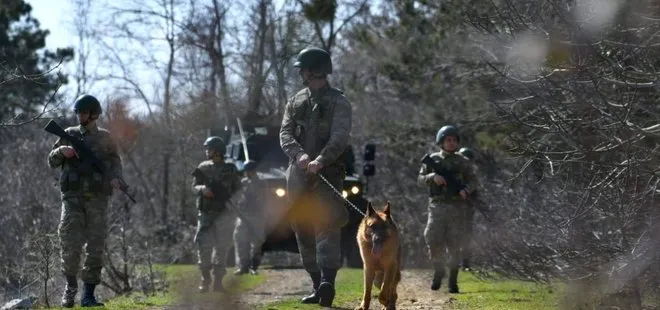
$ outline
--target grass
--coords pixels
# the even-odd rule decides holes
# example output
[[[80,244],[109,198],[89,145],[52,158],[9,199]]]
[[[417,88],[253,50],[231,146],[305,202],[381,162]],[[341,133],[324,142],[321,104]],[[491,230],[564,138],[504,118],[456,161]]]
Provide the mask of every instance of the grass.
[[[445,309],[531,309],[537,310],[557,308],[557,296],[550,287],[529,282],[503,279],[483,281],[478,279],[469,272],[462,272],[459,276],[459,285],[461,289],[461,294],[447,295],[445,285],[437,294],[452,300],[441,306]],[[342,268],[338,274],[337,282],[342,284],[337,287],[337,291],[334,306],[341,309],[354,309],[361,302],[362,286],[362,270]],[[284,310],[295,309],[319,309],[318,305],[305,305],[300,303],[298,298],[270,304],[261,308],[261,310],[280,309]],[[375,296],[372,300],[371,308],[379,310],[381,306]],[[374,290],[372,294],[377,295],[378,290]]]
[[[448,309],[481,309],[486,310],[493,309],[523,309],[528,310],[557,309],[557,303],[558,295],[555,288],[545,285],[524,281],[503,279],[489,280],[482,280],[478,279],[469,272],[462,272],[459,276],[459,285],[461,290],[460,294],[451,295],[455,300]]]
[[[105,309],[115,310],[134,309],[161,309],[167,306],[185,303],[191,299],[189,298],[194,298],[194,303],[217,302],[223,297],[222,294],[206,293],[208,294],[200,294],[196,291],[199,284],[199,273],[197,265],[160,265],[153,268],[158,272],[162,272],[168,285],[168,289],[157,292],[153,295],[148,296],[141,293],[133,293],[129,295],[120,296],[107,300],[101,301],[105,303]],[[231,287],[230,292],[237,292],[251,289],[263,282],[264,278],[262,275],[247,275],[240,277],[232,276],[233,268],[227,268],[227,275],[223,280],[226,287]],[[77,299],[75,309],[91,309],[80,307]],[[56,307],[50,309],[69,309]]]
[[[459,276],[460,294],[447,294],[445,284],[437,293],[441,299],[449,299],[444,304],[438,305],[438,309],[532,309],[536,310],[551,309],[557,309],[558,292],[555,288],[530,282],[502,279],[479,280],[470,272],[462,272]],[[167,265],[157,267],[158,272],[163,272],[165,279],[169,285],[167,290],[159,292],[152,296],[136,293],[126,296],[121,296],[105,301],[106,305],[105,309],[146,309],[150,310],[163,309],[170,305],[218,304],[222,299],[223,295],[210,293],[200,295],[197,290],[199,275],[197,267],[193,265]],[[362,269],[341,268],[336,281],[341,284],[338,288],[334,304],[338,309],[353,309],[360,303],[362,290]],[[228,275],[224,280],[225,284],[235,292],[248,290],[261,284],[265,279],[263,275],[248,275],[236,277],[231,274],[232,269],[228,269]],[[320,309],[318,305],[304,305],[299,302],[299,296],[283,301],[269,304],[260,308],[261,310],[278,309]],[[375,297],[372,302],[372,309],[381,309]],[[373,294],[377,296],[378,290],[374,289]],[[77,307],[73,309],[84,309]],[[424,289],[429,290],[425,285]]]

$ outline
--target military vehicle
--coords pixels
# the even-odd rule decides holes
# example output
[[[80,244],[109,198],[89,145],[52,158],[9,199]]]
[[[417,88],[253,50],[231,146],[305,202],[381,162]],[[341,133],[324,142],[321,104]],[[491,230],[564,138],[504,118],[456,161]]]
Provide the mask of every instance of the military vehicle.
[[[287,196],[286,175],[289,159],[280,147],[279,132],[281,127],[270,125],[263,126],[246,123],[225,129],[224,136],[227,146],[225,156],[241,170],[246,158],[257,162],[257,173],[260,179],[265,180],[273,198],[265,201],[267,238],[262,247],[263,253],[281,251],[299,253],[295,236],[290,224],[287,220],[288,205]],[[367,188],[367,179],[375,174],[375,167],[373,163],[376,147],[372,144],[366,144],[364,158],[366,163],[363,168],[363,178],[355,172],[355,158],[352,146],[349,146],[343,155],[346,165],[346,175],[341,195],[362,211],[366,212],[367,200],[364,195]],[[357,229],[363,216],[346,202],[345,206],[349,212],[349,222],[342,230],[342,260],[347,267],[356,268],[362,268],[362,263],[356,239]],[[234,265],[234,252],[232,249],[228,256],[228,265]]]

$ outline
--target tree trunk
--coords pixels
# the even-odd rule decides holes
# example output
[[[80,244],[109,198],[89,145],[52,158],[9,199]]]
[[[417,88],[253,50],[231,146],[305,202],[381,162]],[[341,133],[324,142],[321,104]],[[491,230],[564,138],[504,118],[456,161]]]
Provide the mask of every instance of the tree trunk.
[[[168,220],[168,215],[170,187],[170,166],[171,150],[170,146],[175,144],[171,142],[172,136],[169,132],[171,125],[171,86],[176,49],[175,45],[174,22],[174,1],[170,0],[167,5],[169,10],[167,20],[167,39],[169,50],[169,56],[164,88],[164,93],[163,110],[165,122],[165,140],[163,156],[163,203],[161,217],[162,224],[167,226]]]

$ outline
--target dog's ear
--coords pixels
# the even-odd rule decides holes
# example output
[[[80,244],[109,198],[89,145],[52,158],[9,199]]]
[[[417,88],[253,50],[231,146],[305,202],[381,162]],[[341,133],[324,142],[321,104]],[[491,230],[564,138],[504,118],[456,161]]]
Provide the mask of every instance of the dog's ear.
[[[372,206],[371,202],[369,201],[367,202],[366,217],[370,217],[375,215],[376,213]]]
[[[389,217],[390,216],[391,206],[390,201],[388,200],[383,210],[383,213],[387,216]]]

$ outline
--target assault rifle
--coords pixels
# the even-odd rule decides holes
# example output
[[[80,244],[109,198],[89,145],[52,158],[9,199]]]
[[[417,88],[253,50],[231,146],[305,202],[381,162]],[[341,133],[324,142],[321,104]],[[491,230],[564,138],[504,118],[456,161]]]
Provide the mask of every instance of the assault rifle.
[[[195,168],[191,175],[198,179],[203,185],[208,187],[214,195],[213,200],[215,200],[224,203],[244,222],[256,233],[256,226],[247,220],[246,216],[242,214],[242,212],[236,208],[230,200],[231,195],[228,191],[224,185],[219,182],[212,182],[208,176],[198,168]]]
[[[50,120],[44,128],[46,132],[53,134],[68,142],[74,148],[78,155],[81,162],[77,169],[79,171],[84,172],[89,171],[91,167],[104,176],[107,175],[107,170],[103,162],[86,146],[81,138],[73,136],[68,133],[58,124],[54,120]],[[136,203],[135,199],[128,192],[128,186],[120,177],[119,179],[120,183],[119,190],[123,192],[133,203]]]
[[[442,176],[445,180],[447,188],[447,195],[459,195],[460,191],[466,188],[465,184],[462,183],[454,177],[450,171],[430,157],[430,154],[425,154],[421,161],[424,164],[429,167],[438,175]],[[468,196],[468,203],[480,212],[488,221],[492,221],[488,212],[481,204],[475,201]]]

